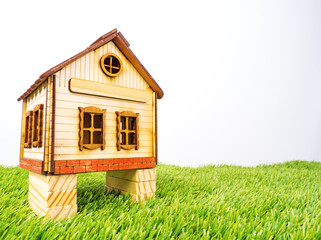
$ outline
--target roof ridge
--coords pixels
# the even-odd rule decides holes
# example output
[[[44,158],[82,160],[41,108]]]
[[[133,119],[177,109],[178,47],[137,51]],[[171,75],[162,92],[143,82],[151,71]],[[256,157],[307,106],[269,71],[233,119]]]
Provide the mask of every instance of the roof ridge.
[[[123,35],[115,28],[111,31],[101,36],[88,47],[70,58],[62,62],[51,68],[42,74],[40,76],[17,100],[20,101],[26,97],[35,89],[41,84],[50,76],[74,61],[75,61],[86,54],[98,48],[108,42],[113,41],[117,46],[129,60],[147,82],[154,91],[156,92],[159,99],[163,97],[163,91],[145,68],[128,46],[130,45]]]
[[[118,29],[117,31],[117,28],[116,28],[111,31],[105,34],[100,37],[89,46],[90,47],[95,44],[99,42],[100,41],[104,40],[104,39],[109,37],[111,35],[115,33],[117,33]]]

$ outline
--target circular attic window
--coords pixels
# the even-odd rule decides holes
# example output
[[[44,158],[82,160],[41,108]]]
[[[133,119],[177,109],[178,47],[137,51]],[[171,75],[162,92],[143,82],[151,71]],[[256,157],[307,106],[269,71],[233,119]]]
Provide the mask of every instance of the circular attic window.
[[[120,58],[116,55],[112,53],[108,53],[104,55],[103,55],[101,59],[101,67],[105,74],[111,77],[115,77],[119,75],[121,71],[122,67],[122,64]]]

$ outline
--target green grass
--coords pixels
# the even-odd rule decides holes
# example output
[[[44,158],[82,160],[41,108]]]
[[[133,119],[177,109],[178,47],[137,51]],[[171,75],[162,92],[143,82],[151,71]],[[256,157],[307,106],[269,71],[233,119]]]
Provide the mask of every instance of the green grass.
[[[174,166],[162,165],[157,166],[157,195],[156,200],[149,200],[144,204],[130,202],[128,196],[108,193],[104,193],[105,173],[78,174],[77,198],[78,212],[76,216],[62,221],[52,221],[37,217],[29,208],[27,199],[28,189],[28,171],[16,167],[10,168],[0,167],[0,239],[151,239],[155,238],[164,239],[208,239],[212,238],[227,239],[321,239],[321,164],[314,162],[295,161],[282,164],[255,167],[219,166],[208,166],[197,168],[183,168]]]

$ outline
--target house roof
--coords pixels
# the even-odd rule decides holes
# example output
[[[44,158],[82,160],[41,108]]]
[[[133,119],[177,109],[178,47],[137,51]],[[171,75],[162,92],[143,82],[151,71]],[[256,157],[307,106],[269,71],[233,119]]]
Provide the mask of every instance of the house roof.
[[[86,54],[100,47],[110,41],[113,41],[115,44],[127,58],[140,74],[143,78],[149,85],[154,92],[156,92],[158,100],[162,98],[164,94],[162,90],[157,83],[134,54],[129,47],[130,45],[121,33],[116,29],[115,29],[103,35],[94,42],[87,48],[79,53],[68,59],[53,67],[47,71],[42,74],[29,88],[26,92],[21,95],[17,100],[19,101],[25,98],[32,92],[50,76],[63,68],[74,61],[75,61]]]

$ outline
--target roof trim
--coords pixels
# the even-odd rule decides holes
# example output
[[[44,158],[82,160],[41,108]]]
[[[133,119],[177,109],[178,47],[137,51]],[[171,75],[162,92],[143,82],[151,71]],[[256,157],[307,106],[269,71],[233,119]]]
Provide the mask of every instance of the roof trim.
[[[113,29],[113,30],[103,35],[95,41],[87,48],[79,53],[57,65],[45,72],[31,85],[27,91],[20,96],[17,100],[19,101],[25,98],[51,75],[55,73],[63,68],[69,64],[75,61],[86,54],[100,47],[110,41],[113,41],[116,45],[141,75],[143,78],[149,85],[154,92],[156,92],[158,100],[162,98],[164,94],[163,91],[149,73],[138,59],[134,54],[129,47],[130,45],[124,37],[117,29]]]

